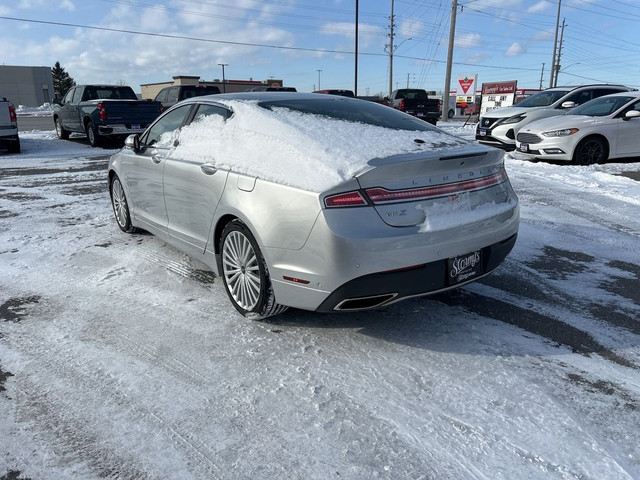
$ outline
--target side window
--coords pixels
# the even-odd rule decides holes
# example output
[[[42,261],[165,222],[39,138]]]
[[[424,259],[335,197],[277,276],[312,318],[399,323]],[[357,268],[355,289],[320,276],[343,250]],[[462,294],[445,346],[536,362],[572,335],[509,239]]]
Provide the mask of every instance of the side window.
[[[166,102],[169,103],[176,103],[178,100],[178,87],[170,87],[168,93]]]
[[[141,140],[141,143],[147,146],[151,146],[159,142],[163,134],[175,131],[181,128],[191,109],[191,105],[186,105],[176,109],[161,117],[155,122]]]
[[[64,104],[71,102],[72,99],[76,88],[71,88],[66,94],[62,102]]]
[[[76,89],[74,93],[72,102],[75,103],[79,103],[81,100],[82,95],[83,91],[83,88],[76,88]]]
[[[157,95],[155,100],[161,102],[161,103],[166,102],[167,95],[168,91],[168,88],[164,88]]]
[[[570,95],[563,103],[568,101],[573,102],[577,105],[580,105],[592,99],[592,95],[593,91],[591,90],[583,90]]]
[[[614,93],[618,93],[622,90],[617,89],[603,88],[601,89],[597,89],[593,91],[593,98],[597,98],[602,96],[609,95]]]
[[[200,104],[196,113],[193,121],[197,121],[202,118],[206,116],[217,115],[221,116],[225,120],[231,116],[231,112],[225,108],[219,106],[207,104]]]

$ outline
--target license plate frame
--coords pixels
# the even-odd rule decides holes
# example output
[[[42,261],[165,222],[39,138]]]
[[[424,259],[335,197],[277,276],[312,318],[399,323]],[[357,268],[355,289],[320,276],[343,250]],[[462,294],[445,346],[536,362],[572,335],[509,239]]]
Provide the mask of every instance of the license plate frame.
[[[484,137],[488,135],[488,130],[486,129],[480,128],[479,131],[479,135]]]
[[[529,151],[529,145],[526,143],[521,143],[519,148],[519,152],[520,151],[524,153],[528,153]]]
[[[447,276],[448,284],[452,286],[460,284],[474,279],[479,277],[484,273],[483,258],[483,253],[481,249],[468,253],[447,259]]]

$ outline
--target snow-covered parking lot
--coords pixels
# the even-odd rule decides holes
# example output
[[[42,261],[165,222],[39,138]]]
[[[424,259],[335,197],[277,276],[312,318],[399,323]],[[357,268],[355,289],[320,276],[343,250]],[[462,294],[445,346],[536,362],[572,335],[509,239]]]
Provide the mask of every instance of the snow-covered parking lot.
[[[363,313],[321,314],[292,310],[263,323],[237,316],[218,280],[202,266],[148,234],[124,235],[114,222],[104,175],[111,150],[91,149],[83,138],[61,141],[51,132],[21,132],[23,154],[0,154],[0,479],[452,479],[551,479],[640,480],[640,161],[582,167],[525,162],[509,156],[506,167],[521,202],[521,229],[515,249],[502,267],[486,279],[456,291]],[[470,139],[474,130],[455,122],[444,127]]]

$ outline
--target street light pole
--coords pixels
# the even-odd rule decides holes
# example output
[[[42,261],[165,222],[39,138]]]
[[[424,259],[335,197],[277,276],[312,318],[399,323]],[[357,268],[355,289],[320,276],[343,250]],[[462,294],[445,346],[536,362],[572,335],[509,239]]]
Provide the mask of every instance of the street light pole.
[[[226,89],[225,72],[225,66],[229,66],[229,64],[221,63],[222,64],[217,64],[222,67],[222,77],[223,89],[223,93],[226,93]]]
[[[321,69],[317,69],[318,75],[318,90],[322,89],[321,88],[320,83],[320,74],[322,71]]]

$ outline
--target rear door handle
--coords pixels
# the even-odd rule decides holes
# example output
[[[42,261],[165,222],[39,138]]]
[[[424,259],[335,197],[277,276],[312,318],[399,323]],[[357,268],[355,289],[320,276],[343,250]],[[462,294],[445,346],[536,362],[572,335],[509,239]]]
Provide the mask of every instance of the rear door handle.
[[[214,165],[210,164],[201,164],[200,168],[204,174],[208,175],[212,175],[216,173],[217,169]]]

